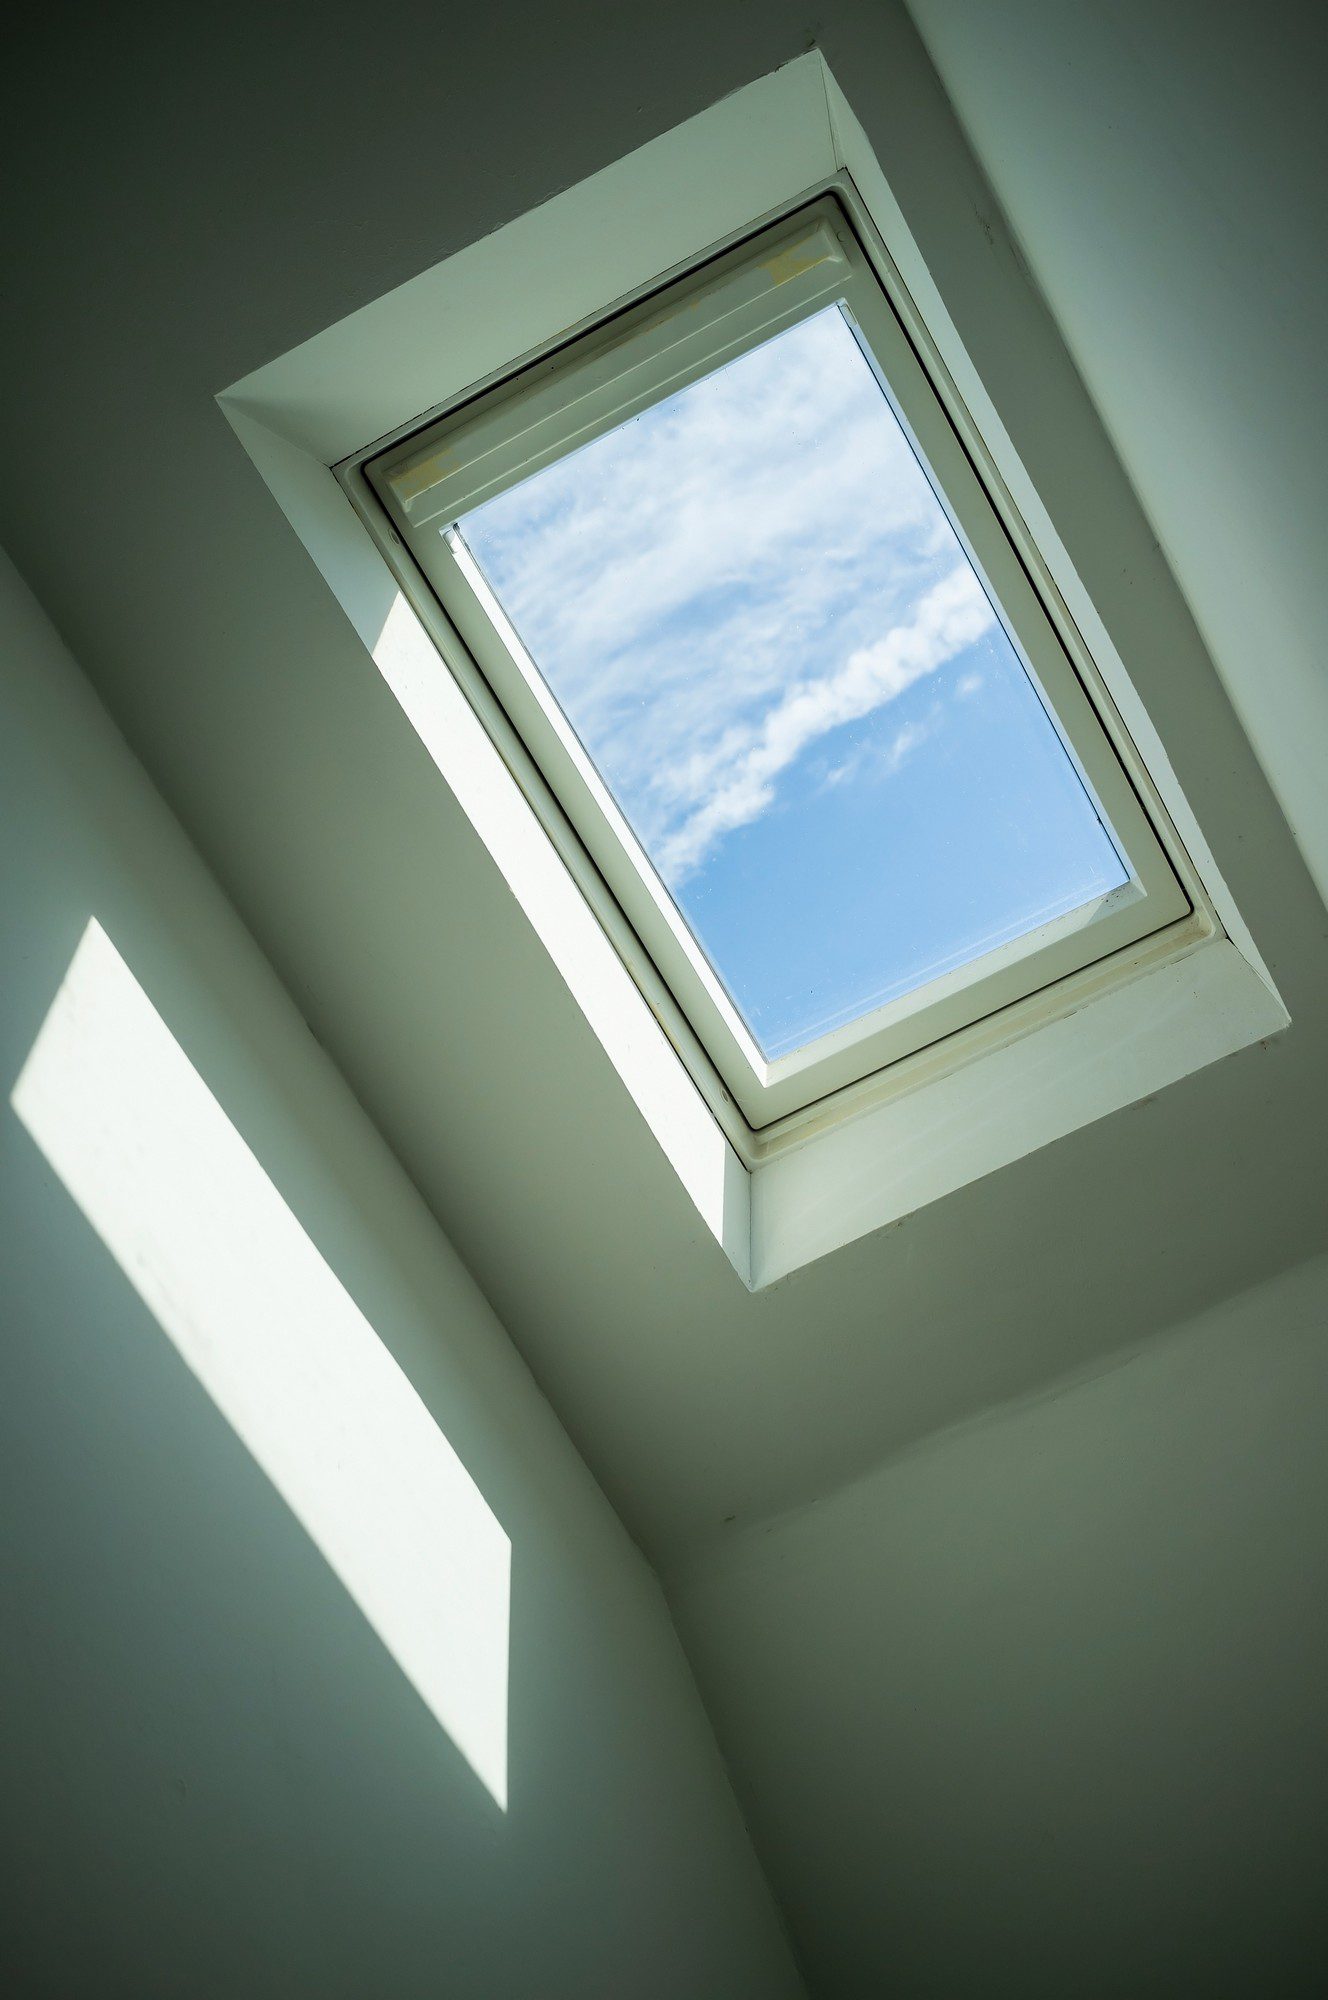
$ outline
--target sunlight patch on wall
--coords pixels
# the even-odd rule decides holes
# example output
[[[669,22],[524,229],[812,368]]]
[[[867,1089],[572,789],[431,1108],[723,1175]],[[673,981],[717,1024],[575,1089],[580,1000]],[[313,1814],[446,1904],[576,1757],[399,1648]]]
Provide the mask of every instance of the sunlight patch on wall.
[[[522,797],[471,704],[451,674],[440,669],[437,649],[405,596],[397,592],[372,646],[374,662],[488,850],[569,988],[705,1224],[745,1280],[749,1267],[749,1179],[700,1094],[679,1071],[674,1052],[571,874]]]
[[[80,1209],[205,1389],[322,1553],[383,1644],[499,1806],[506,1808],[510,1541],[405,1375],[339,1281],[190,1063],[98,922],[90,921],[12,1094],[15,1111]]]

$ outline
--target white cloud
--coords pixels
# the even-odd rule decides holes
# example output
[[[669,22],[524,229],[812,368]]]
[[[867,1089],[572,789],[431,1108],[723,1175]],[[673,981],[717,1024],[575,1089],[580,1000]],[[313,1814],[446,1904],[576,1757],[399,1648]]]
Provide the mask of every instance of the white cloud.
[[[677,882],[701,863],[721,836],[756,818],[774,801],[774,782],[812,742],[844,723],[864,717],[889,702],[982,636],[994,622],[993,611],[973,572],[965,564],[932,588],[923,598],[912,621],[895,629],[882,641],[854,653],[837,673],[792,689],[765,717],[750,742],[729,760],[712,793],[661,846],[657,862],[666,879]]]
[[[925,719],[906,723],[883,745],[876,743],[859,744],[840,762],[826,772],[823,782],[825,788],[832,790],[847,784],[868,780],[882,781],[893,776],[917,748],[931,737],[940,723],[943,711],[940,703],[935,703]]]
[[[727,833],[756,819],[775,802],[780,778],[822,735],[880,708],[987,631],[993,615],[918,464],[838,313],[832,309],[734,363],[476,511],[462,529],[547,680],[666,877],[675,884],[704,863]]]

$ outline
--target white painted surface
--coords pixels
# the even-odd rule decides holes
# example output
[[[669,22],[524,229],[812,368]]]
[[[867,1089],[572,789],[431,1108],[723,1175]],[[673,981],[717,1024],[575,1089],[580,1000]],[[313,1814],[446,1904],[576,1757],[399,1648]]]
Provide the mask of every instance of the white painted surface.
[[[245,9],[171,30],[88,17],[74,46],[45,15],[24,24],[34,73],[58,70],[67,117],[99,161],[93,176],[51,145],[40,91],[20,91],[0,134],[9,177],[29,193],[2,221],[10,310],[0,331],[0,368],[23,389],[0,406],[0,527],[312,1026],[454,1240],[638,1539],[663,1556],[712,1538],[729,1513],[750,1517],[824,1488],[933,1427],[1120,1345],[1122,1327],[1158,1329],[1324,1243],[1325,1038],[1315,1025],[1328,979],[1321,905],[1068,356],[1024,271],[901,7],[829,0],[818,33],[975,364],[1092,597],[1112,602],[1112,629],[1218,865],[1296,1024],[1289,1032],[1035,1153],[757,1294],[746,1293],[512,894],[367,654],[348,622],[214,406],[217,391],[803,51],[808,27],[794,0],[677,0],[584,18],[514,0],[461,17],[405,0],[389,36],[363,11],[314,39],[294,17],[263,17],[260,60]],[[1293,365],[1280,380],[1289,413],[1316,384]],[[210,88],[188,99],[188,143],[176,77],[205,69]],[[1047,175],[1069,174],[1080,137],[1064,133]]]
[[[1328,894],[1328,798],[1320,750],[1328,730],[1328,574],[1321,547],[1328,509],[1328,410],[1321,357],[1328,346],[1328,288],[1323,257],[1328,161],[1322,90],[1328,70],[1328,10],[1294,0],[1262,10],[1233,0],[1125,0],[1106,8],[1068,7],[1055,0],[1018,0],[995,9],[979,0],[910,0],[913,13],[1030,267],[1055,315],[1319,884]]]
[[[750,1178],[543,828],[452,673],[440,667],[435,641],[390,573],[342,489],[320,457],[254,419],[241,404],[225,400],[227,416],[274,496],[350,618],[374,663],[557,969],[695,1209],[745,1284],[750,1276]],[[309,379],[325,380],[329,369],[316,360]]]
[[[1131,980],[959,1069],[952,1069],[759,1169],[753,1177],[752,1282],[764,1286],[843,1246],[871,1228],[908,1217],[928,1204],[1265,1037],[1283,1032],[1286,1012],[1231,942],[1220,938],[1201,945],[1183,958],[1145,969]]]
[[[0,572],[0,1082],[0,1297],[3,1301],[0,1492],[6,1575],[4,1864],[7,1893],[0,1984],[16,1993],[405,1994],[797,1994],[799,1985],[660,1593],[449,1245],[349,1094],[7,563]]]
[[[1117,504],[1139,491],[1221,660],[1236,634],[1267,682],[1246,696],[1251,728],[1289,726],[1312,782],[1322,739],[1304,664],[1323,629],[1322,340],[1306,307],[1306,277],[1322,282],[1317,69],[1297,35],[1321,10],[1002,7],[957,10],[976,136],[996,174],[992,122],[1027,156],[1019,186],[999,167],[1029,278],[898,4],[825,0],[815,25],[1078,570],[1097,595],[1114,593],[1125,657],[1295,1023],[1270,1049],[1247,1051],[749,1297],[661,1153],[565,985],[216,409],[221,388],[797,53],[809,19],[799,0],[674,0],[594,11],[501,0],[447,12],[402,0],[385,34],[381,12],[30,10],[10,36],[0,526],[311,1025],[447,1230],[639,1539],[676,1561],[745,1522],[841,1485],[938,1428],[1086,1368],[1324,1245],[1327,1130],[1322,907],[1145,521]],[[1097,1435],[1095,1470],[1076,1499],[1071,1467],[1016,1506],[1025,1432],[957,1483],[977,1504],[939,1506],[909,1570],[907,1523],[891,1531],[892,1587],[865,1634],[851,1593],[799,1596],[816,1613],[795,1655],[773,1641],[745,1685],[748,1737],[782,1730],[811,1762],[839,1845],[817,1830],[779,1875],[799,1916],[818,1907],[875,1941],[900,1853],[923,1947],[978,1913],[984,1997],[1018,1935],[1054,1933],[1073,1989],[1122,1940],[1189,1938],[1215,1909],[1227,1926],[1295,1938],[1304,1857],[1294,1620],[1316,1611],[1293,1569],[1323,1497],[1301,1479],[1322,1461],[1316,1380],[1274,1361],[1268,1328],[1232,1335],[1174,1394],[1147,1380],[1190,1471],[1170,1487],[1174,1452],[1143,1481],[1126,1409],[1065,1429],[1069,1457]],[[29,1801],[11,1895],[59,1930],[55,1991],[168,1988],[183,1954],[235,1991],[433,1992],[491,1972],[511,1938],[513,1895],[457,1913],[447,1893],[476,1881],[477,1826],[439,1806],[440,1784],[482,1794],[48,1176],[6,1301],[31,1334],[32,1417],[3,1463],[25,1479],[17,1570],[37,1680],[9,1711],[38,1719],[17,1766]],[[523,1631],[522,1548],[542,1558],[575,1510],[544,1494],[513,1538],[513,1662],[576,1660],[511,1746],[557,1748],[512,1885],[545,1884],[521,1906],[526,1948],[578,1967],[588,1909],[604,1917],[583,1834],[607,1797],[662,1781],[622,1718],[640,1657],[616,1626],[597,1656],[566,1641],[560,1615],[581,1619],[585,1595],[549,1589]],[[380,1331],[384,1297],[416,1370],[440,1313],[473,1356],[503,1352],[455,1261],[422,1251],[392,1171],[301,1040],[283,1003],[277,1062],[244,1090],[246,1141],[269,1163],[294,1099],[314,1141],[288,1153],[283,1192],[336,1221],[336,1263]],[[28,995],[7,1056],[16,1075],[87,919],[52,842],[50,932],[5,974]],[[913,1670],[865,1691],[880,1729],[896,1718],[899,1765],[856,1756],[857,1663],[922,1595]],[[510,1533],[501,1452],[463,1446],[457,1369],[439,1403],[469,1471]],[[492,1408],[521,1430],[522,1458],[544,1466],[546,1417],[509,1361]],[[234,1034],[208,1030],[195,1000],[187,1050],[235,1117]],[[617,1818],[600,1823],[605,1866],[642,1910],[648,1841],[621,1851]],[[247,949],[191,930],[213,994],[240,980]],[[1086,1560],[1097,1607],[1077,1625],[1057,1619],[1055,1594]],[[992,1519],[1005,1570],[974,1564],[959,1594],[971,1519]],[[107,1309],[82,1331],[49,1313],[69,1285]],[[670,1789],[631,1824],[673,1824],[695,1806]],[[180,1033],[184,974],[148,982]],[[1149,1539],[1170,1544],[1161,1584],[1140,1597]],[[69,792],[95,827],[107,823],[82,765]],[[360,1163],[353,1199],[336,1197],[325,1161]],[[1075,365],[1091,375],[1120,457],[1098,427]],[[1147,1668],[1147,1627],[1168,1638],[1171,1666]],[[1164,58],[1175,24],[1199,24],[1180,62]],[[1015,1647],[1033,1608],[1037,1674]],[[1193,1697],[1212,1684],[1218,1707],[1192,1725]],[[625,1934],[597,1932],[615,1974]]]
[[[821,55],[814,52],[760,78],[243,379],[218,398],[229,422],[347,615],[523,910],[707,1228],[747,1285],[759,1289],[1285,1027],[1288,1017],[1100,607],[1086,587],[957,329],[860,121]],[[792,1154],[753,1138],[729,1107],[721,1073],[751,1117],[760,1105],[738,1087],[743,1058],[735,1041],[715,1072],[706,1053],[726,1031],[699,984],[681,985],[682,1009],[655,971],[684,963],[659,943],[660,923],[640,928],[651,957],[640,989],[626,967],[641,947],[613,905],[603,933],[590,911],[603,886],[578,845],[541,824],[534,788],[508,766],[526,752],[461,643],[416,577],[397,589],[386,527],[354,516],[328,466],[411,424],[420,404],[440,405],[741,227],[850,169],[850,196],[902,279],[895,301],[935,372],[959,386],[950,417],[969,431],[968,445],[1047,539],[1043,550],[1019,531],[1026,558],[1103,652],[1080,663],[1121,717],[1121,752],[1151,751],[1156,763],[1137,773],[1175,829],[1174,852],[1204,873],[1188,877],[1206,944],[1215,910],[1240,949],[1219,936],[1201,962],[1153,967],[1113,991],[1085,976],[1044,999],[1024,997],[1016,1029],[971,1024],[961,1056],[940,1045],[857,1089],[884,1100],[850,1121],[814,1111]],[[1066,656],[1047,628],[1043,681],[1083,700]],[[987,555],[1006,592],[1028,585],[1003,531]],[[872,282],[871,299],[848,290],[860,320],[904,345]],[[694,1033],[704,1096],[665,1031]],[[1135,516],[1128,495],[1118,491],[1111,538],[1130,531]],[[1116,822],[1138,806],[1112,763]],[[962,454],[944,425],[942,429],[954,479]],[[1159,859],[1175,909],[1186,904]]]
[[[558,197],[510,220],[502,231],[469,243],[455,256],[425,270],[226,390],[227,399],[331,465],[494,374],[603,308],[609,302],[657,280],[660,272],[695,255],[700,227],[702,246],[745,228],[776,199],[809,186],[831,169],[824,79],[816,59],[789,62],[761,91],[737,91],[720,117],[700,115],[683,134],[666,132],[634,150],[627,171],[590,176]],[[433,328],[432,345],[420,343],[420,324]]]
[[[752,1820],[804,1953],[812,1991],[839,2000],[946,1995],[948,2000],[1060,2000],[1072,1993],[1135,2000],[1260,1993],[1307,2000],[1323,1986],[1323,1856],[1328,1838],[1328,1743],[1322,1723],[1328,1557],[1328,1260],[1318,1259],[1139,1349],[1131,1357],[947,1433],[811,1507],[735,1534],[678,1582],[674,1600]]]
[[[429,1411],[230,1122],[94,916],[82,937],[9,1098],[15,1114],[150,1313],[322,1554],[394,1660],[501,1810],[507,1807],[511,1544]]]

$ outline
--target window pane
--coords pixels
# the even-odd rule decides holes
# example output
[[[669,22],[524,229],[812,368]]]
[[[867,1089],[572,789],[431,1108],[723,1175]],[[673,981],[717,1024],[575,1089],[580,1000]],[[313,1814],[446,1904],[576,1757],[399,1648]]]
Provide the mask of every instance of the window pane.
[[[1120,858],[839,307],[830,306],[472,511],[457,526],[477,563],[765,1055],[773,1059],[1127,882]]]

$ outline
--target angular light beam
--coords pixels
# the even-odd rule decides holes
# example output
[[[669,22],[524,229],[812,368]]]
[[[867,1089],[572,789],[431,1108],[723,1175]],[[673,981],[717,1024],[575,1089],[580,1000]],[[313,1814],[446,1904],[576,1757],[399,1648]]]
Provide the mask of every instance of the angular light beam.
[[[501,1808],[506,1808],[510,1545],[508,1538],[428,1410],[173,1038],[100,925],[89,924],[12,1093],[13,1108],[80,1209],[204,1388],[320,1550],[391,1656]]]

